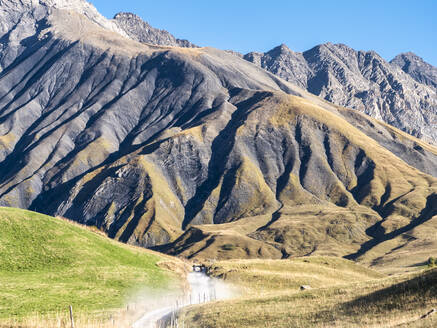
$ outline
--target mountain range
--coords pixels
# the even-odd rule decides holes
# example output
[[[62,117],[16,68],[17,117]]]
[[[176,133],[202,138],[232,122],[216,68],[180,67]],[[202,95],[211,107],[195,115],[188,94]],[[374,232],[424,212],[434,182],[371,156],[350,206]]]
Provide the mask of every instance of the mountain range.
[[[265,53],[253,52],[243,55],[236,52],[231,52],[302,88],[335,104],[358,110],[433,144],[437,144],[437,69],[413,53],[400,54],[389,62],[385,60],[374,51],[357,51],[343,44],[322,44],[302,53],[292,51],[287,46],[283,44]],[[137,16],[130,13],[119,13],[114,18],[120,28],[134,40],[150,44],[179,46],[184,47],[194,47],[191,43],[185,40],[178,40],[168,32],[154,29]]]
[[[244,56],[212,48],[198,47],[161,30],[154,29],[133,14],[118,14],[112,21],[103,17],[85,0],[2,0],[0,15],[0,206],[27,208],[48,214],[66,217],[96,227],[118,240],[188,257],[228,258],[241,257],[283,258],[300,255],[336,255],[358,260],[371,265],[416,265],[437,249],[437,149],[426,141],[435,142],[436,91],[432,83],[435,71],[411,54],[388,63],[374,52],[357,52],[343,45],[324,44],[300,55],[283,46],[264,54],[252,53]],[[415,255],[405,259],[404,252]]]
[[[345,45],[327,43],[315,47],[302,53],[294,52],[284,45],[277,47],[266,53],[248,53],[244,58],[292,83],[298,85],[312,93],[338,105],[358,110],[394,126],[415,136],[435,144],[437,140],[437,90],[434,85],[437,80],[436,69],[416,56],[411,54],[398,55],[390,64],[373,51],[357,51]],[[401,64],[401,58],[411,64]]]

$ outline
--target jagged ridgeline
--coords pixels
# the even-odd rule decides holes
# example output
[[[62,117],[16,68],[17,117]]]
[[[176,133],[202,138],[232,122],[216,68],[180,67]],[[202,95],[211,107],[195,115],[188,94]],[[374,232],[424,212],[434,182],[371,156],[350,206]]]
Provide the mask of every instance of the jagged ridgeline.
[[[244,58],[292,83],[298,85],[312,93],[338,105],[358,110],[394,126],[413,135],[436,145],[437,141],[437,69],[412,53],[400,54],[390,62],[386,61],[374,51],[357,51],[343,44],[326,43],[301,53],[292,51],[285,45],[281,45],[265,53],[252,52],[245,55]]]
[[[436,230],[437,150],[428,144],[356,111],[333,105],[233,54],[210,48],[186,48],[145,44],[132,40],[114,20],[106,20],[85,1],[27,1],[1,1],[0,106],[0,205],[27,208],[48,214],[67,217],[84,224],[96,226],[115,239],[190,257],[264,257],[275,258],[312,254],[345,256],[375,264],[410,265],[423,261],[437,248]],[[406,250],[415,256],[401,257]]]

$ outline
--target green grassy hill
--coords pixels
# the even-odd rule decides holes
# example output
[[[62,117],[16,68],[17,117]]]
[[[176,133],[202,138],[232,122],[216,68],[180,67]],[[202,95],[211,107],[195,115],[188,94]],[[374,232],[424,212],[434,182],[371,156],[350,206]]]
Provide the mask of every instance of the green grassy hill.
[[[9,208],[0,208],[0,327],[2,320],[20,319],[37,314],[41,315],[52,313],[65,312],[68,306],[72,305],[77,313],[95,313],[103,310],[118,308],[124,305],[139,288],[164,289],[174,286],[177,280],[174,274],[157,266],[158,261],[163,261],[163,257],[145,250],[121,244],[70,222],[28,211]]]

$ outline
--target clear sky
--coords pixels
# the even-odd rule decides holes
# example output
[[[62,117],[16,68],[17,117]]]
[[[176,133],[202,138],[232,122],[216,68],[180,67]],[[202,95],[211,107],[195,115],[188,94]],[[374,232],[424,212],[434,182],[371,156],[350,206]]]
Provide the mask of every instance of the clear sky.
[[[89,0],[106,17],[111,18],[119,11],[132,12],[140,16],[154,27],[167,30],[178,38],[187,39],[200,46],[210,46],[222,49],[230,49],[245,53],[252,51],[267,51],[283,42],[293,50],[303,51],[324,42],[344,43],[358,50],[375,50],[388,61],[401,52],[412,51],[437,67],[437,0],[287,0],[272,0],[268,1],[248,0],[120,0],[116,1],[100,0]]]

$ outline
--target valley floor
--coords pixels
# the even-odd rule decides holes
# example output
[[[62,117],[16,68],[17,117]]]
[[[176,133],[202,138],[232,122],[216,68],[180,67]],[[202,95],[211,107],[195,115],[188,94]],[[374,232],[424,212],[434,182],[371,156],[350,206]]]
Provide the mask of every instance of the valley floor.
[[[76,327],[83,328],[129,327],[144,314],[159,307],[160,295],[163,302],[176,291],[187,290],[183,281],[190,266],[179,259],[118,243],[88,229],[58,218],[54,218],[28,211],[9,208],[0,208],[0,298],[0,327],[59,327],[71,327],[67,306],[73,305]],[[254,259],[205,262],[208,275],[223,280],[233,293],[233,299],[185,307],[179,313],[179,327],[190,328],[311,327],[437,327],[437,312],[421,318],[437,306],[437,270],[424,265],[412,273],[394,274],[390,276],[338,257],[313,256],[279,260]],[[309,286],[303,292],[300,286]]]
[[[437,327],[437,313],[420,318],[437,306],[437,269],[425,270],[418,273],[392,276],[387,276],[339,258],[319,257],[311,257],[280,261],[274,260],[269,261],[251,260],[218,262],[209,266],[209,270],[212,275],[222,278],[241,287],[241,296],[231,301],[224,301],[187,309],[180,314],[179,321],[184,327],[209,328],[270,327],[280,328],[299,327]],[[308,285],[312,288],[301,292],[300,285]]]

